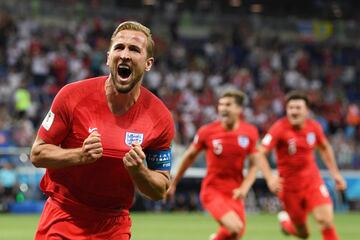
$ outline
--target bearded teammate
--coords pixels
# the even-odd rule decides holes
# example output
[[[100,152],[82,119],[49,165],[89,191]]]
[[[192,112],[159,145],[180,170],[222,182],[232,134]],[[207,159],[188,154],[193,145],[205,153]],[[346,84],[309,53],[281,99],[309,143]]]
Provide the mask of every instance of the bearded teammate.
[[[255,179],[257,169],[255,164],[256,148],[258,137],[257,129],[252,125],[241,120],[240,116],[242,112],[245,95],[239,91],[229,91],[224,93],[218,102],[218,112],[220,117],[220,121],[216,121],[200,128],[193,142],[184,154],[181,164],[172,182],[168,191],[168,197],[173,197],[178,183],[187,169],[195,160],[198,155],[202,150],[206,150],[207,174],[203,181],[200,195],[202,204],[220,224],[218,232],[211,237],[211,239],[220,240],[227,240],[238,239],[244,234],[245,226],[245,217],[244,200]],[[243,170],[246,156],[249,156],[250,164],[247,175],[243,177]]]
[[[37,230],[35,239],[106,239],[127,240],[131,238],[129,210],[134,196],[134,185],[149,199],[158,200],[163,198],[169,185],[169,174],[171,157],[170,144],[174,135],[174,124],[170,113],[158,98],[141,86],[144,72],[149,71],[153,63],[153,41],[149,29],[137,22],[124,22],[117,27],[112,36],[107,58],[107,64],[110,70],[110,75],[81,81],[67,85],[56,96],[49,112],[39,130],[31,152],[31,160],[36,167],[47,168],[40,185],[42,190],[48,197]],[[146,158],[147,167],[143,162]]]
[[[339,239],[333,221],[333,208],[331,199],[316,164],[313,152],[318,146],[322,158],[336,184],[338,190],[346,190],[346,183],[340,174],[337,166],[332,148],[325,136],[319,123],[314,120],[307,118],[309,101],[306,96],[301,92],[294,91],[288,94],[286,98],[286,117],[279,120],[273,125],[263,139],[259,150],[262,156],[268,153],[271,149],[275,148],[276,152],[279,177],[273,176],[270,168],[265,158],[261,158],[259,166],[263,173],[269,187],[271,191],[277,193],[284,206],[285,212],[280,212],[279,217],[282,229],[286,234],[290,234],[302,238],[308,238],[309,234],[308,228],[306,224],[306,219],[309,212],[312,212],[315,219],[320,226],[322,234],[324,240],[332,240]]]

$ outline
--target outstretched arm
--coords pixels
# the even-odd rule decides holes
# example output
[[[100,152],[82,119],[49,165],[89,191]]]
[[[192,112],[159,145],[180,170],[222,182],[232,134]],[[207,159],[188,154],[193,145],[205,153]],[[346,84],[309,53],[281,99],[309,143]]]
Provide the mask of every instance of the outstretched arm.
[[[102,156],[103,150],[99,133],[93,132],[85,139],[81,148],[64,149],[58,146],[52,144],[48,144],[42,140],[39,136],[37,136],[32,147],[30,157],[32,162],[35,167],[50,168],[61,168],[65,167],[85,164],[94,162]]]
[[[332,146],[330,144],[326,139],[321,145],[320,143],[319,148],[320,154],[322,158],[323,161],[328,169],[334,180],[336,185],[337,190],[345,190],[346,188],[346,182],[342,176],[341,175],[336,163],[335,158],[335,157]]]
[[[198,150],[194,145],[190,145],[190,147],[186,150],[182,159],[181,162],[180,166],[175,176],[171,182],[171,184],[167,192],[167,198],[172,198],[175,193],[177,184],[181,179],[185,173],[187,169],[191,166],[196,159],[201,150]]]

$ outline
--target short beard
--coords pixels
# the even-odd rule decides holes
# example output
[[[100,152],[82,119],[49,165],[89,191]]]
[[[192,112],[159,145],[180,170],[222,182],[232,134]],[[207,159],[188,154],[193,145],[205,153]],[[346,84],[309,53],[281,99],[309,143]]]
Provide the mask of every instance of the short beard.
[[[112,73],[110,74],[111,80],[115,88],[118,93],[122,93],[124,94],[128,93],[135,87],[137,83],[141,81],[141,77],[134,77],[132,81],[129,84],[125,85],[118,84],[116,80],[116,74],[112,74]]]

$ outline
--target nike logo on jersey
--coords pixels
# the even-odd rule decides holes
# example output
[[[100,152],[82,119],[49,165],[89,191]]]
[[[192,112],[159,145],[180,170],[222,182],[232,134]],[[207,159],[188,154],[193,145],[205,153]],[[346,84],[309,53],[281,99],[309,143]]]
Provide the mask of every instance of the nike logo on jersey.
[[[97,130],[97,128],[90,128],[89,126],[88,131],[90,133],[91,133]]]

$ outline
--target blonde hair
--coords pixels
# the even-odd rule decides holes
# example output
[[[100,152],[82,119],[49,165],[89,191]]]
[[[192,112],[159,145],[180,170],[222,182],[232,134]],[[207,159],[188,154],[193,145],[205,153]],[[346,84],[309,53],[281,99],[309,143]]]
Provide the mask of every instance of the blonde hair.
[[[111,45],[112,47],[113,40],[120,31],[125,30],[131,30],[143,32],[146,35],[147,39],[147,57],[153,57],[153,53],[154,43],[150,29],[138,22],[134,21],[126,21],[118,25],[118,26],[113,33],[111,39]]]

